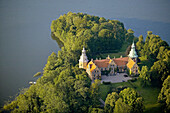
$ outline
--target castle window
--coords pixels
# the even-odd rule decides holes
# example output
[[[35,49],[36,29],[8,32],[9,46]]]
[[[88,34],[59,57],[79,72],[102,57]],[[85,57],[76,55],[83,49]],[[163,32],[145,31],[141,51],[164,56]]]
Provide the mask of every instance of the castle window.
[[[91,63],[90,65],[90,69],[91,69],[92,65]]]

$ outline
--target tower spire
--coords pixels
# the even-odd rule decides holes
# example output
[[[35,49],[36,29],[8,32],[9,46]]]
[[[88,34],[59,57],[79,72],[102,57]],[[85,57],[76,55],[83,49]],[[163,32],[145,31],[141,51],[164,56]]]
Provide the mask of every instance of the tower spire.
[[[86,55],[86,51],[84,46],[83,45],[82,54],[80,57],[79,62],[79,68],[84,68],[85,70],[88,62],[88,59]]]
[[[133,43],[132,43],[130,52],[128,56],[131,58],[137,58],[138,56],[136,52],[135,47],[134,40]]]

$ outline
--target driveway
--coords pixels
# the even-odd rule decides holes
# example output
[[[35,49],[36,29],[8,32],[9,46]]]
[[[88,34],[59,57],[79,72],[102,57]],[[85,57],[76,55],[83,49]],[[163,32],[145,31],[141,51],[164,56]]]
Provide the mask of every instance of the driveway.
[[[124,77],[125,74],[128,75],[125,73],[119,73],[118,74],[114,76],[110,76],[102,75],[102,78],[101,83],[103,83],[103,81],[108,82],[114,83],[123,82],[123,81],[127,82],[127,80],[133,79],[130,77]]]

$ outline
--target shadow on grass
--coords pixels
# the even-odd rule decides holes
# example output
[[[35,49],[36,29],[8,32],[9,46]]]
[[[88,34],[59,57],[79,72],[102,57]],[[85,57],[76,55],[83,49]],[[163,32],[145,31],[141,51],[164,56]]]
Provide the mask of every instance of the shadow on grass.
[[[162,105],[158,103],[156,104],[149,104],[145,106],[145,109],[144,113],[164,113],[162,107]]]

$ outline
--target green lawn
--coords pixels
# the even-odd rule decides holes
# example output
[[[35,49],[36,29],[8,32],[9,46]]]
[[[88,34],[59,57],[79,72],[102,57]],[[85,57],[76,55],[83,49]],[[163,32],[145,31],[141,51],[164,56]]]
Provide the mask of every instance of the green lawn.
[[[160,89],[159,88],[155,88],[151,87],[143,88],[141,87],[139,81],[134,81],[136,82],[129,82],[115,83],[108,85],[101,84],[99,87],[100,94],[101,98],[105,101],[106,98],[108,93],[119,87],[129,87],[133,88],[142,96],[144,100],[145,110],[144,112],[147,113],[161,113],[161,106],[158,102],[157,104],[157,98],[160,91]]]

